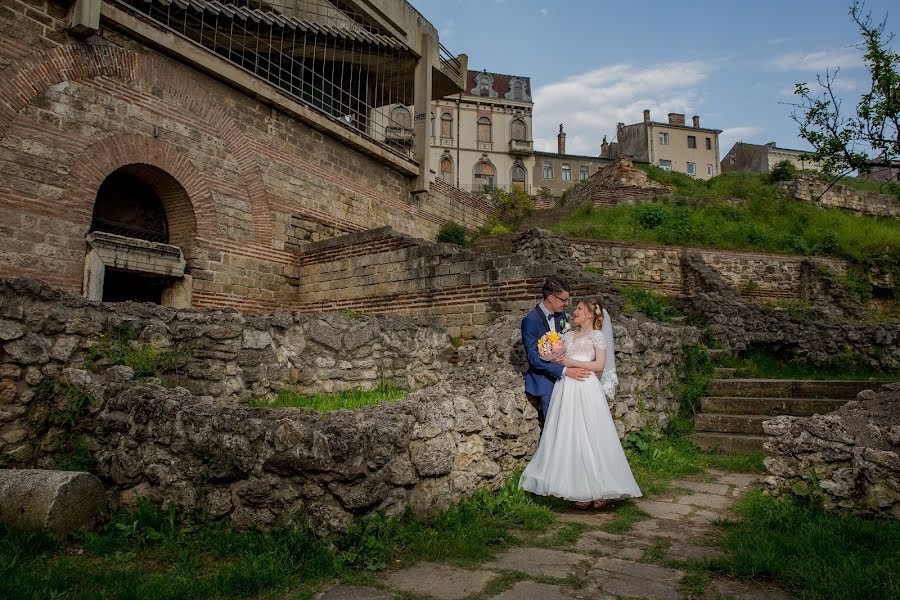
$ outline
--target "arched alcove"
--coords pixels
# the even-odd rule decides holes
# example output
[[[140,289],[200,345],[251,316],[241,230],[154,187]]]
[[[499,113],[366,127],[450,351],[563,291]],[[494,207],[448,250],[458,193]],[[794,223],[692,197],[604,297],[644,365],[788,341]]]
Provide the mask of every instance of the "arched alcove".
[[[158,167],[145,164],[131,164],[119,168],[108,175],[99,186],[94,204],[91,225],[87,238],[89,249],[85,264],[84,293],[91,299],[116,302],[130,300],[182,307],[190,306],[191,278],[185,272],[184,250],[191,246],[196,230],[196,222],[188,194],[176,179]]]

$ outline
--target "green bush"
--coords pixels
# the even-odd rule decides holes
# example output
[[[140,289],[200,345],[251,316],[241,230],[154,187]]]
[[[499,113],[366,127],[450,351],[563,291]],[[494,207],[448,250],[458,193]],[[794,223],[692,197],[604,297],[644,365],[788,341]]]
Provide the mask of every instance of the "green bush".
[[[441,226],[437,235],[437,242],[449,243],[465,247],[471,246],[471,237],[465,228],[460,224],[453,222],[448,222]]]
[[[514,188],[508,192],[495,188],[490,191],[490,195],[497,204],[499,209],[498,215],[498,219],[503,222],[515,227],[527,216],[534,210],[534,201],[532,197],[522,189]]]
[[[626,287],[622,289],[622,294],[626,301],[622,312],[640,312],[655,320],[665,322],[671,321],[673,317],[681,315],[680,311],[669,303],[669,299],[665,296],[661,294],[642,289]]]
[[[774,165],[769,174],[769,180],[772,182],[776,182],[787,181],[793,178],[797,171],[796,166],[791,162],[787,160],[783,160]]]
[[[637,207],[635,213],[638,221],[643,228],[648,229],[653,229],[662,225],[666,217],[666,212],[663,206],[656,204],[648,204]]]

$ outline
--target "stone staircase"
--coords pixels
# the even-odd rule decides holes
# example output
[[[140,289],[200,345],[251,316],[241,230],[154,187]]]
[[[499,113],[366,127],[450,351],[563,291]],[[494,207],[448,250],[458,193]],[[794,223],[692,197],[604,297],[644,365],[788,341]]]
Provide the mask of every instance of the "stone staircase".
[[[691,437],[693,443],[702,448],[726,450],[736,452],[761,452],[767,439],[762,426],[763,422],[779,415],[807,416],[831,412],[855,397],[859,391],[880,387],[880,383],[876,382],[837,380],[803,380],[745,379],[727,378],[734,375],[734,369],[717,369],[716,374],[719,378],[710,380],[708,387],[709,396],[701,399],[701,412],[695,415],[695,432]]]

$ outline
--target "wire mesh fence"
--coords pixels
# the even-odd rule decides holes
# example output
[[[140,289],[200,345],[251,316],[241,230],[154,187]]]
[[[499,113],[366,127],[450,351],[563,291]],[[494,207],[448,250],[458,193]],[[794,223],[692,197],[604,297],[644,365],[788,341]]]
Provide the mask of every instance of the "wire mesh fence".
[[[321,0],[236,0],[226,3],[204,0],[112,0],[127,10],[212,52],[232,64],[275,86],[282,93],[319,111],[341,125],[359,133],[404,157],[411,158],[414,139],[412,124],[397,105],[413,105],[415,57],[405,45],[341,3]]]

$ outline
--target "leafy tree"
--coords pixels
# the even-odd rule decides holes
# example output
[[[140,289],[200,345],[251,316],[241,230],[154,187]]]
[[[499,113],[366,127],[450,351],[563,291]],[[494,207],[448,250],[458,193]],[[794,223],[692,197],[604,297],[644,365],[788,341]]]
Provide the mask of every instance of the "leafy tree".
[[[769,180],[772,182],[788,181],[796,174],[797,170],[796,166],[791,162],[787,160],[783,160],[774,165],[769,174]]]
[[[847,114],[835,85],[839,69],[817,76],[818,89],[815,93],[807,83],[796,83],[795,94],[800,100],[789,105],[796,107],[791,116],[800,125],[800,136],[811,144],[815,150],[808,157],[821,163],[824,174],[835,181],[857,170],[864,173],[875,167],[900,166],[900,53],[894,52],[891,45],[895,34],[886,32],[887,17],[877,23],[873,21],[870,12],[865,12],[865,2],[854,1],[849,12],[851,19],[859,28],[861,37],[860,48],[865,50],[863,58],[871,79],[870,89],[860,97],[854,114]]]

